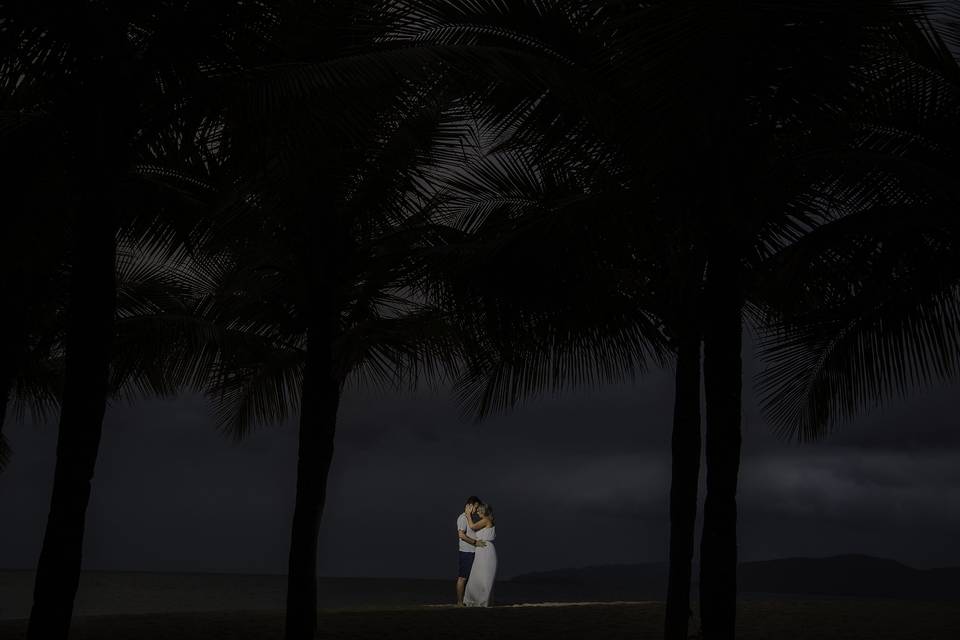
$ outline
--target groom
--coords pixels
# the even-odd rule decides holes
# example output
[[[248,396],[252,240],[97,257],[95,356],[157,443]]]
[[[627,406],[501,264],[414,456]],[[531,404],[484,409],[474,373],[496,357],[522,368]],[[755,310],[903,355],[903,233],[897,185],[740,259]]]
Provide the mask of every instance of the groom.
[[[475,548],[478,546],[483,547],[487,545],[484,541],[475,539],[473,530],[467,524],[467,514],[469,514],[472,521],[476,522],[479,518],[474,512],[477,505],[481,504],[480,499],[475,496],[470,496],[466,502],[464,512],[459,515],[457,522],[457,527],[459,542],[459,568],[456,589],[458,606],[462,606],[466,582],[469,577],[475,554]]]

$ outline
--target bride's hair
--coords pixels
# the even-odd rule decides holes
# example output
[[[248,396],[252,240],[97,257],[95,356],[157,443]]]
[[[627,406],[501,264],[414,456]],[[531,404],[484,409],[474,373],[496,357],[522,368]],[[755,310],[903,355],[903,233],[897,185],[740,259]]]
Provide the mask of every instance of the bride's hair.
[[[485,503],[480,503],[477,508],[477,512],[482,516],[488,517],[493,516],[494,511],[492,505]]]

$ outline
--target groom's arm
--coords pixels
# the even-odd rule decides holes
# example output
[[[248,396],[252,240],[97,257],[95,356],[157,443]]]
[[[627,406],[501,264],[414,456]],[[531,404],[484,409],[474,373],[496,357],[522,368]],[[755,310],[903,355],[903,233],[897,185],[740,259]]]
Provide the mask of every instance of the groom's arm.
[[[458,535],[459,539],[471,545],[476,546],[486,546],[486,543],[482,541],[479,541],[466,535],[465,530],[461,529],[458,529]]]

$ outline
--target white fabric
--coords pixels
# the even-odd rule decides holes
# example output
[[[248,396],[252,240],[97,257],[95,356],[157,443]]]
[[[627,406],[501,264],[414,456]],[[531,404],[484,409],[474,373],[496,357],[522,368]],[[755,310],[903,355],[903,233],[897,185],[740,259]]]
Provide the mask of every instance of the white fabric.
[[[493,541],[496,536],[494,527],[488,527],[475,532],[476,539],[487,541],[486,546],[475,548],[475,558],[465,590],[464,603],[468,606],[488,607],[490,603],[497,567],[497,555]]]
[[[466,515],[462,512],[457,519],[457,530],[464,531],[469,538],[476,539],[476,535],[467,525]],[[459,550],[465,552],[473,553],[476,550],[474,546],[460,539],[459,540]]]

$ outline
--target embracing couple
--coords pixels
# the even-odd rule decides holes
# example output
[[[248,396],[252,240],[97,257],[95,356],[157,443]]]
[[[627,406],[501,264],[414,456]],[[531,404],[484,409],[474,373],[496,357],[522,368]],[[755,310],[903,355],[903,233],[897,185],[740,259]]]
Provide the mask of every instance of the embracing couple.
[[[464,510],[458,517],[457,524],[459,543],[459,570],[456,588],[458,605],[488,607],[490,602],[497,566],[497,557],[493,541],[495,537],[495,522],[493,508],[475,496],[467,498]]]

